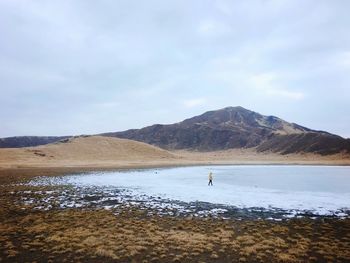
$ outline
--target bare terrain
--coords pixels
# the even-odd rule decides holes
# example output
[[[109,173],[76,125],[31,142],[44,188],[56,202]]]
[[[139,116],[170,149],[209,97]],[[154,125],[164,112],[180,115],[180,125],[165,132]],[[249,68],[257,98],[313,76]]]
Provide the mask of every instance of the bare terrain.
[[[123,139],[93,136],[68,139],[44,146],[11,149],[7,148],[0,149],[0,262],[196,262],[350,262],[350,220],[331,218],[312,220],[307,218],[278,221],[254,220],[224,220],[217,218],[191,218],[150,215],[150,211],[140,210],[136,207],[121,207],[118,214],[102,209],[70,208],[62,209],[55,205],[48,211],[35,209],[33,205],[23,203],[23,195],[41,200],[41,193],[48,193],[58,191],[57,187],[39,187],[20,184],[33,177],[43,175],[61,175],[67,173],[96,170],[184,165],[211,164],[303,164],[350,165],[349,155],[341,154],[324,156],[313,154],[300,154],[284,155],[273,153],[259,153],[254,150],[235,149],[215,152],[175,151],[167,151],[144,143]]]
[[[280,222],[261,220],[223,220],[212,218],[201,219],[191,218],[148,216],[147,212],[128,207],[118,214],[106,210],[58,209],[47,211],[39,211],[18,205],[18,195],[10,194],[21,190],[12,188],[0,192],[0,262],[165,262],[289,262],[293,263],[302,262],[350,262],[350,219],[341,220],[329,219],[322,220],[296,219]]]
[[[139,165],[143,163],[148,164],[157,164],[166,163],[178,159],[174,154],[156,147],[144,143],[123,139],[102,137],[100,136],[91,136],[87,137],[79,137],[68,139],[55,143],[42,146],[21,148],[8,148],[0,149],[0,167],[5,168],[62,167],[113,167],[117,168],[127,166]]]
[[[327,155],[341,154],[344,153],[350,154],[350,139],[342,138],[341,136],[324,131],[320,131],[301,126],[295,123],[291,123],[274,116],[266,116],[239,106],[237,107],[228,107],[213,111],[209,111],[177,123],[169,124],[157,124],[139,129],[135,129],[119,132],[113,132],[98,134],[101,136],[113,137],[138,141],[159,147],[166,150],[217,151],[237,149],[237,150],[248,149],[259,152],[267,153],[296,154],[305,153]],[[0,148],[17,148],[44,145],[65,140],[72,136],[16,136],[14,137],[0,138]]]
[[[209,152],[189,151],[184,150],[168,151],[159,148],[145,143],[125,139],[97,136],[89,136],[87,137],[77,137],[46,145],[34,147],[18,148],[4,148],[0,149],[0,169],[49,168],[56,169],[71,168],[82,169],[119,168],[151,167],[181,165],[216,164],[311,164],[334,165],[350,165],[350,157],[348,154],[320,155],[311,153],[282,155],[277,153],[258,152],[253,149],[235,149]]]
[[[206,112],[198,116],[193,117],[177,123],[164,125],[157,124],[139,129],[133,129],[121,132],[104,133],[100,135],[129,139],[148,143],[169,150],[189,150],[212,151],[235,149],[253,149],[259,152],[270,152],[286,154],[295,154],[303,152],[326,155],[330,155],[345,152],[350,154],[350,140],[328,132],[315,130],[293,123],[288,122],[275,116],[265,116],[239,106],[237,107],[227,107],[222,109]]]

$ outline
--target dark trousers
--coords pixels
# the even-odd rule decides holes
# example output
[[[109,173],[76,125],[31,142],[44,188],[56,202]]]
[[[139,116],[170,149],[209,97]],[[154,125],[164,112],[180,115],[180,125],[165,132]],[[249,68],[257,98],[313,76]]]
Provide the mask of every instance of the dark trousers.
[[[209,180],[208,186],[211,185],[213,186],[212,180]]]

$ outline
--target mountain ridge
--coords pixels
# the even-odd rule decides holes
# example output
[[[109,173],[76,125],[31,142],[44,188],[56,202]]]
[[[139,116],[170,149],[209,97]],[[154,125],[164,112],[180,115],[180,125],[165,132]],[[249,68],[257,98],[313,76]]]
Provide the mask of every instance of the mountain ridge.
[[[208,111],[200,115],[189,118],[177,123],[164,125],[160,124],[156,124],[139,129],[132,129],[121,132],[107,133],[101,135],[106,136],[125,138],[145,142],[169,150],[185,149],[189,150],[210,151],[231,149],[238,148],[255,148],[259,151],[263,152],[267,151],[278,152],[284,154],[302,152],[312,152],[322,154],[331,154],[345,151],[350,153],[350,141],[336,135],[323,131],[318,131],[310,129],[294,123],[290,123],[274,116],[266,116],[239,106],[235,107],[226,107],[218,110]]]
[[[318,131],[293,123],[288,122],[275,116],[266,116],[239,106],[235,107],[227,107],[217,110],[208,111],[200,115],[189,118],[173,124],[156,124],[139,129],[132,129],[124,131],[103,133],[98,135],[109,137],[116,137],[138,141],[146,143],[168,150],[180,150],[211,151],[244,148],[253,148],[260,152],[265,152],[269,151],[283,154],[304,152],[309,153],[314,153],[326,155],[344,152],[350,154],[350,139],[345,139],[340,136],[323,131]],[[62,140],[66,140],[69,136],[61,137],[13,137],[0,139],[0,149],[7,146],[18,147],[33,146],[56,142]]]
[[[10,137],[0,138],[0,148],[18,148],[35,146],[48,144],[52,143],[72,137],[73,136],[12,136],[14,137]]]

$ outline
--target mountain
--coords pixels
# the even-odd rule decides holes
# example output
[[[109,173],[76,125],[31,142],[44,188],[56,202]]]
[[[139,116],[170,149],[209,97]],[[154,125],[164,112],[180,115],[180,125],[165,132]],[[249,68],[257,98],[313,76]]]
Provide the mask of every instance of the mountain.
[[[17,136],[19,137],[14,137],[0,138],[0,148],[17,148],[35,146],[39,145],[43,145],[56,142],[62,140],[69,138],[71,136],[59,136],[61,137],[53,136],[48,136],[50,137],[44,136]]]
[[[321,131],[317,131],[292,123],[287,122],[275,116],[265,116],[241,107],[229,107],[214,111],[209,111],[201,115],[190,118],[178,123],[166,125],[157,124],[140,129],[135,129],[119,132],[105,133],[101,135],[128,139],[145,142],[168,150],[179,149],[184,149],[204,151],[222,150],[234,148],[251,148],[255,147],[260,152],[266,151],[279,152],[283,154],[301,152],[310,152],[322,154],[330,154],[342,152],[346,152],[350,153],[350,141],[336,135]]]
[[[209,111],[201,115],[190,118],[178,123],[166,125],[157,124],[140,129],[135,129],[119,132],[104,133],[99,135],[109,137],[115,137],[139,141],[150,144],[169,150],[182,149],[202,151],[208,151],[223,150],[237,148],[253,148],[260,152],[270,151],[284,154],[304,152],[311,153],[316,153],[324,155],[339,153],[343,152],[350,153],[350,139],[345,139],[339,136],[322,131],[318,131],[307,128],[294,123],[290,123],[274,116],[265,116],[241,107],[229,107],[214,111]],[[69,140],[70,136],[60,137],[25,137],[12,137],[0,139],[0,148],[12,148],[34,146],[56,142]]]

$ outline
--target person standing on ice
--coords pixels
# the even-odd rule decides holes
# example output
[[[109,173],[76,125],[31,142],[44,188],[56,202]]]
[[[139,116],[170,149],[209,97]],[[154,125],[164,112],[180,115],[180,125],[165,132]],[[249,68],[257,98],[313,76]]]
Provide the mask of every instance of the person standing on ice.
[[[209,174],[209,178],[208,187],[209,185],[213,186],[213,181],[212,183],[213,178],[212,173],[211,171]]]

